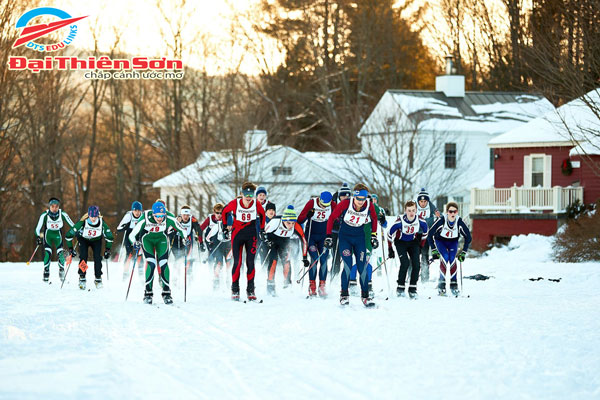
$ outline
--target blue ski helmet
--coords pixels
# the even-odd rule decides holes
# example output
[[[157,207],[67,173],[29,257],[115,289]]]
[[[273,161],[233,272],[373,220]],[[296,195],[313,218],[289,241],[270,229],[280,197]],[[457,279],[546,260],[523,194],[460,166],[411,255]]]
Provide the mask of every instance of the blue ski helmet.
[[[326,191],[325,191],[320,194],[320,201],[322,205],[327,206],[331,203],[332,199],[332,195],[330,192]]]
[[[99,217],[99,210],[98,206],[93,205],[88,207],[88,217],[92,218]]]
[[[154,216],[159,217],[163,216],[162,217],[166,216],[166,210],[164,205],[160,202],[155,202],[152,207],[152,212]]]
[[[132,204],[131,209],[132,211],[137,210],[142,211],[143,209],[142,203],[138,201],[134,201]]]

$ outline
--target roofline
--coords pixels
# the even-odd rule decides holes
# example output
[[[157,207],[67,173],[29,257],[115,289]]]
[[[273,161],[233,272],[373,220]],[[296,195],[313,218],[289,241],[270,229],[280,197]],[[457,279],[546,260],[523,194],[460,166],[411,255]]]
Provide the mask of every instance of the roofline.
[[[502,94],[525,95],[533,95],[538,96],[544,99],[546,99],[542,93],[536,92],[529,92],[507,91],[465,91],[465,94],[487,94],[485,95],[494,94]],[[410,92],[431,93],[438,93],[445,94],[441,91],[430,90],[426,90],[396,89],[387,89],[386,92],[393,92],[406,93]]]
[[[516,148],[537,147],[572,147],[576,145],[572,142],[568,141],[564,141],[562,142],[533,142],[511,143],[488,143],[488,148]]]

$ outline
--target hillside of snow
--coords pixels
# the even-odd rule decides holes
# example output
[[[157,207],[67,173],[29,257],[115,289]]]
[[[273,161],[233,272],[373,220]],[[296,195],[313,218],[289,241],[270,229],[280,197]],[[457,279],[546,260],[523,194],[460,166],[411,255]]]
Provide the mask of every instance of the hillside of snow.
[[[600,399],[600,313],[600,263],[562,264],[551,261],[551,239],[536,235],[514,237],[507,247],[492,249],[479,258],[468,258],[464,264],[464,276],[481,274],[494,277],[484,281],[464,280],[464,294],[470,298],[442,298],[435,295],[435,282],[419,285],[419,300],[388,297],[385,273],[373,276],[378,309],[365,309],[355,296],[347,309],[339,306],[339,279],[334,282],[328,299],[306,300],[306,282],[284,291],[278,270],[278,297],[267,297],[264,270],[257,271],[257,295],[265,301],[261,304],[232,303],[225,282],[221,290],[213,291],[209,266],[197,261],[194,266],[194,278],[187,289],[187,302],[183,302],[183,280],[179,269],[172,269],[175,306],[163,305],[156,285],[153,305],[142,304],[142,282],[136,271],[128,301],[124,302],[128,283],[122,280],[121,266],[110,263],[110,281],[104,276],[104,289],[93,288],[92,265],[88,271],[88,291],[78,290],[75,261],[61,291],[56,263],[51,264],[51,285],[42,282],[42,263],[0,263],[0,399],[283,399]],[[389,281],[393,291],[398,260],[392,260]]]

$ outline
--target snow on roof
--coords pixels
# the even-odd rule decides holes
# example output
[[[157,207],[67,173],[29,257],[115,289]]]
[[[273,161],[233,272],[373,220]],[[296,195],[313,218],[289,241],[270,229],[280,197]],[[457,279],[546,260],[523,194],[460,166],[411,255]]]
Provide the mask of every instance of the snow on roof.
[[[591,149],[595,147],[597,152],[600,147],[600,140],[598,136],[600,132],[600,121],[599,117],[600,103],[600,89],[595,89],[583,96],[565,104],[554,110],[548,112],[519,127],[513,129],[489,141],[490,147],[517,147],[544,146],[572,146],[581,143],[581,145]],[[590,139],[597,142],[585,144]]]
[[[511,92],[466,92],[464,97],[447,97],[443,92],[425,91],[388,90],[384,95],[361,129],[358,135],[384,133],[387,121],[391,119],[398,119],[399,114],[404,115],[422,130],[469,132],[486,132],[492,134],[502,133],[514,128],[554,108],[548,100],[540,95]],[[397,107],[390,106],[390,99]]]

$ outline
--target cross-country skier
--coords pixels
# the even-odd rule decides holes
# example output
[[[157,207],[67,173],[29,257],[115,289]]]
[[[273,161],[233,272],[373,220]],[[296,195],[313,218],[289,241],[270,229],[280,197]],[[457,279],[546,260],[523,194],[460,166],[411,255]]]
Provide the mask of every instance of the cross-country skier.
[[[43,281],[48,283],[50,274],[50,267],[53,249],[54,248],[57,254],[59,269],[59,276],[62,282],[64,278],[64,270],[65,260],[61,229],[66,226],[66,231],[70,230],[74,224],[66,212],[62,211],[59,199],[52,197],[48,203],[48,210],[44,211],[40,216],[35,230],[37,245],[44,245],[44,260]]]
[[[387,222],[385,219],[385,211],[377,205],[378,198],[376,194],[369,194],[368,198],[372,201],[374,207],[377,215],[379,224],[383,226],[384,228],[387,227]],[[371,241],[370,240],[373,234],[371,230],[371,224],[367,223],[364,226],[366,250],[367,259],[371,259],[372,251]],[[351,270],[349,286],[349,291],[351,295],[357,295],[357,283],[356,279],[357,275],[357,264],[354,264]],[[366,267],[369,287],[369,296],[372,297],[374,296],[372,285],[372,266],[369,262]],[[375,232],[375,236],[377,236],[377,232]]]
[[[77,236],[79,245],[79,256],[80,260],[78,272],[79,274],[79,288],[83,290],[86,288],[86,276],[88,255],[88,251],[91,246],[94,256],[94,266],[95,284],[96,288],[102,288],[102,249],[103,237],[106,242],[105,244],[104,259],[108,259],[111,253],[111,249],[113,242],[113,235],[109,227],[103,219],[100,213],[98,206],[93,205],[88,207],[88,212],[82,216],[80,220],[72,227],[66,235],[67,244],[72,257],[76,256],[72,241],[75,236]]]
[[[170,274],[168,263],[168,238],[166,234],[168,228],[171,227],[184,237],[186,236],[179,222],[173,217],[168,215],[166,209],[162,203],[158,202],[153,204],[152,209],[144,213],[144,219],[139,223],[135,227],[129,236],[130,240],[134,243],[134,248],[138,249],[142,247],[147,264],[145,278],[145,285],[144,302],[148,304],[152,304],[153,294],[153,289],[154,269],[158,267],[163,300],[167,304],[172,304],[173,301],[169,284]]]
[[[184,237],[174,230],[170,229],[168,234],[171,245],[171,248],[176,262],[187,255],[187,265],[184,267],[190,277],[192,273],[192,253],[195,233],[198,241],[199,249],[202,252],[206,251],[205,243],[203,243],[200,226],[197,219],[192,214],[191,208],[187,205],[183,205],[180,210],[179,216],[176,218],[185,233]],[[185,246],[187,242],[190,246]]]
[[[431,228],[428,240],[432,250],[432,258],[436,259],[440,258],[440,276],[438,286],[438,292],[441,296],[446,294],[446,283],[448,270],[450,272],[450,288],[454,296],[458,296],[459,292],[457,281],[457,270],[456,259],[463,263],[472,238],[469,229],[462,219],[458,215],[458,204],[454,202],[449,202],[446,206],[446,214],[440,217]],[[459,252],[458,247],[459,236],[463,236],[464,240],[463,247]]]
[[[248,300],[252,301],[256,300],[254,280],[255,272],[255,256],[257,249],[257,223],[258,225],[258,235],[263,241],[265,237],[264,229],[265,225],[265,213],[261,204],[254,199],[256,187],[253,183],[245,182],[242,186],[242,198],[233,199],[224,209],[222,214],[227,215],[232,212],[233,220],[232,226],[226,222],[226,229],[231,232],[232,251],[234,260],[234,265],[232,271],[232,300],[239,301],[240,297],[239,292],[240,291],[239,282],[242,260],[243,249],[245,248],[246,252],[247,280],[247,296]]]
[[[418,218],[425,220],[430,229],[433,224],[438,217],[439,219],[440,213],[435,204],[431,201],[430,196],[424,187],[423,187],[417,196],[417,214]],[[429,243],[427,240],[421,251],[421,281],[426,282],[430,280],[429,265]]]
[[[307,243],[301,226],[297,221],[297,217],[294,209],[291,205],[287,207],[282,216],[276,216],[268,223],[265,229],[266,237],[266,245],[269,249],[268,266],[267,289],[268,294],[276,296],[275,283],[275,275],[278,262],[283,265],[284,284],[284,288],[291,285],[290,246],[290,239],[294,234],[301,238],[302,243],[303,265],[308,268],[309,264],[307,257]],[[312,284],[312,292],[309,288],[309,295],[316,294],[313,279]]]
[[[338,275],[340,271],[341,257],[339,250],[339,242],[338,238],[340,222],[336,220],[334,223],[332,233],[333,247],[332,245],[331,251],[333,256],[332,260],[331,275],[331,279]],[[338,192],[333,195],[332,202],[336,202],[336,206],[342,201],[350,198],[351,194],[351,190],[347,183],[343,183]]]
[[[420,250],[427,238],[428,230],[427,222],[417,217],[417,207],[415,202],[411,200],[406,202],[404,206],[404,214],[400,216],[391,227],[388,233],[388,250],[390,258],[394,258],[395,254],[392,245],[395,245],[400,261],[400,268],[397,282],[398,284],[396,292],[398,296],[405,296],[406,282],[406,278],[409,266],[412,265],[412,269],[410,277],[410,282],[408,290],[409,295],[412,299],[417,297],[417,283],[419,276]]]
[[[123,280],[128,277],[129,266],[131,261],[135,255],[133,244],[129,239],[129,235],[137,223],[142,220],[143,208],[142,203],[138,201],[133,201],[130,212],[129,210],[123,217],[117,228],[117,232],[123,232],[123,241],[126,251],[126,259],[123,266]],[[143,270],[141,263],[141,254],[137,261],[139,273],[142,274]]]
[[[332,201],[332,194],[327,191],[323,191],[318,198],[314,198],[309,200],[304,207],[298,218],[298,223],[301,224],[308,220],[305,226],[305,235],[308,241],[308,248],[313,266],[309,272],[309,296],[316,296],[317,292],[316,288],[317,268],[320,264],[318,272],[319,280],[318,293],[320,297],[326,297],[327,262],[329,250],[325,248],[324,242],[326,237],[327,226],[327,222],[333,210],[336,206],[336,203]]]
[[[266,215],[266,219],[265,224],[269,222],[271,218],[275,215],[275,204],[267,200],[267,190],[263,186],[259,186],[256,190],[255,194],[258,202],[262,205]],[[262,239],[258,244],[257,252],[258,258],[262,264],[266,266],[266,257],[269,250]],[[268,211],[272,209],[272,213]]]
[[[203,240],[206,244],[209,256],[208,263],[213,266],[214,275],[213,276],[213,289],[217,289],[220,284],[220,274],[225,264],[228,271],[231,267],[231,262],[226,259],[231,249],[231,242],[226,237],[222,220],[222,212],[225,206],[221,203],[218,203],[213,206],[213,214],[208,216],[203,222],[200,227],[203,236]]]
[[[371,242],[373,248],[378,248],[378,241],[376,237],[377,227],[377,216],[372,203],[367,198],[369,189],[363,184],[357,184],[354,188],[354,194],[350,199],[344,200],[338,204],[329,219],[327,226],[327,237],[325,243],[329,249],[333,244],[332,232],[334,221],[340,217],[339,246],[344,264],[341,277],[341,287],[340,304],[345,305],[349,303],[349,295],[348,290],[350,270],[353,264],[352,255],[356,257],[357,268],[360,275],[361,293],[363,304],[368,307],[375,305],[369,296],[367,274],[365,267],[367,263],[364,230],[364,224],[370,219],[372,233]]]

